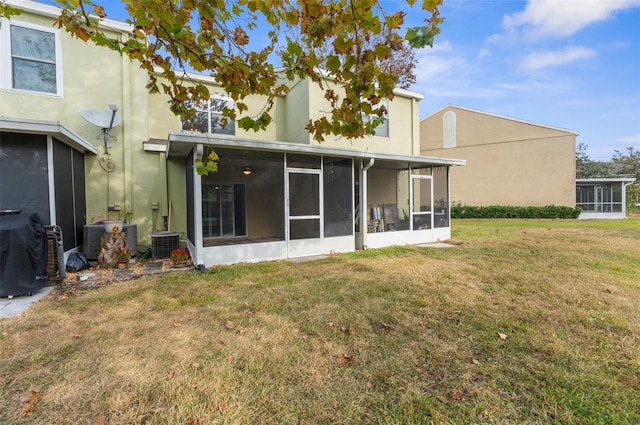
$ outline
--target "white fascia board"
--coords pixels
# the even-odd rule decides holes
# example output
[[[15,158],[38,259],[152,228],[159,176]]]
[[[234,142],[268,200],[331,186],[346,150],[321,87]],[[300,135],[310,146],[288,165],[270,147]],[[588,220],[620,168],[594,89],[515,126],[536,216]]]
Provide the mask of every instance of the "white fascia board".
[[[594,178],[580,179],[576,179],[576,183],[587,183],[585,184],[592,183],[632,183],[636,181],[637,178],[629,177],[627,178]]]
[[[218,82],[216,81],[214,77],[202,74],[192,73],[188,72],[184,74],[187,78],[195,81],[199,81],[215,85],[222,88]],[[399,88],[395,88],[393,91],[394,94],[399,96],[411,98],[418,100],[423,100],[425,95],[405,89]],[[331,74],[326,71],[318,70],[322,77],[328,79],[332,79]],[[164,71],[161,67],[154,66],[154,72],[159,75]],[[291,81],[295,84],[289,88],[291,88],[298,84],[302,79],[298,79]],[[282,81],[289,81],[285,77]]]
[[[207,146],[216,146],[254,150],[300,153],[367,159],[373,158],[379,160],[395,161],[422,164],[458,166],[466,165],[466,160],[424,156],[392,154],[334,147],[313,146],[288,142],[268,141],[215,135],[190,132],[169,132],[167,152],[171,156],[172,144],[179,145],[192,145],[201,144]]]
[[[79,136],[70,130],[58,121],[49,121],[24,119],[0,116],[0,131],[27,133],[30,134],[42,134],[51,135],[59,139],[65,143],[84,153],[88,153],[97,154],[98,152],[96,147]]]
[[[161,152],[166,153],[167,151],[167,140],[151,139],[149,139],[149,140],[143,143],[143,147],[144,151],[149,152]]]
[[[16,9],[26,11],[43,16],[54,18],[59,17],[62,9],[55,6],[29,0],[5,0],[6,4]],[[99,19],[101,27],[112,30],[131,33],[134,28],[132,25],[119,21],[111,19],[101,19],[96,16],[92,15],[91,16]]]

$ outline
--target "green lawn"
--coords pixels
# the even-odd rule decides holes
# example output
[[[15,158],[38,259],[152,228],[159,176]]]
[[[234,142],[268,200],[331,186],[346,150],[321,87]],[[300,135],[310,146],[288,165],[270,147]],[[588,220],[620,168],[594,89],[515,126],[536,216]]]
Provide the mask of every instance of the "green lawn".
[[[453,222],[455,248],[398,247],[347,254],[307,263],[278,262],[218,267],[204,273],[173,273],[45,298],[20,318],[0,320],[0,424],[297,424],[521,424],[640,424],[640,219],[610,221],[538,220],[458,220]],[[33,412],[24,413],[20,396],[34,385],[40,398]]]

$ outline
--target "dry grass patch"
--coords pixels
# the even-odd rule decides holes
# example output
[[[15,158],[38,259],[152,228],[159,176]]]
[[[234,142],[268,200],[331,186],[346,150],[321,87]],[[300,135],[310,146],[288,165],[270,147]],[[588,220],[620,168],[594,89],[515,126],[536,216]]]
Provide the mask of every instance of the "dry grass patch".
[[[640,423],[640,266],[640,221],[589,224],[575,221],[465,221],[454,221],[456,249],[401,247],[355,253],[303,264],[284,262],[214,268],[204,274],[176,273],[110,285],[65,299],[47,297],[21,317],[0,321],[0,424],[91,424],[97,418],[109,424],[382,423],[410,424],[441,423]],[[41,389],[42,398],[34,412],[21,413],[20,395],[34,384]]]

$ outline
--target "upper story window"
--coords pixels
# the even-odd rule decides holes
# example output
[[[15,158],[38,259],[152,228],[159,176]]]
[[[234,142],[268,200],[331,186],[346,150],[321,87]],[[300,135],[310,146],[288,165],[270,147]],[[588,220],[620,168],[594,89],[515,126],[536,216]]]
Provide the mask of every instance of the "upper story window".
[[[389,137],[389,100],[385,98],[380,101],[380,104],[375,106],[376,107],[383,106],[386,111],[382,116],[382,121],[375,129],[374,135],[380,137]],[[367,122],[378,117],[378,115],[363,115],[363,121]]]
[[[2,51],[7,53],[1,54],[3,73],[2,88],[57,95],[62,96],[61,59],[58,31],[51,29],[23,23],[15,23],[3,20],[0,29],[0,37],[2,41]]]
[[[186,101],[186,106],[196,110],[196,114],[193,118],[183,121],[182,126],[182,130],[189,130],[220,134],[235,135],[235,122],[227,118],[226,127],[223,123],[222,109],[226,108],[233,108],[234,104],[233,100],[225,94],[214,93],[208,101],[198,102],[191,100]]]

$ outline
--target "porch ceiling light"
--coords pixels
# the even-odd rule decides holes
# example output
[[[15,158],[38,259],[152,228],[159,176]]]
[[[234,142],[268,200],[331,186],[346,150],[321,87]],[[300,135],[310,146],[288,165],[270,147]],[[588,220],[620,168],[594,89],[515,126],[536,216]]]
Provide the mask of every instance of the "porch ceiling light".
[[[249,175],[252,173],[252,169],[249,167],[245,167],[242,172],[243,172],[243,174],[248,176]]]

